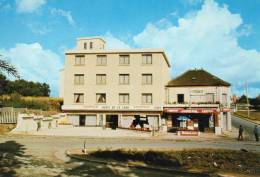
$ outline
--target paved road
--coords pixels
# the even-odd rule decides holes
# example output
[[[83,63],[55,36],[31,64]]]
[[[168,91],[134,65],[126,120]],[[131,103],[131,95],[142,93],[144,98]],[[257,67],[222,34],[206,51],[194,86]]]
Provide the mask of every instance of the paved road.
[[[250,139],[254,139],[253,130],[255,125],[257,125],[257,124],[250,121],[248,121],[246,120],[233,115],[232,116],[232,126],[236,127],[237,128],[241,125],[242,125],[245,131],[246,138],[247,136]]]
[[[102,148],[123,148],[156,149],[164,149],[162,148],[170,149],[209,148],[240,149],[242,148],[250,150],[248,151],[260,152],[260,144],[253,141],[248,141],[238,142],[234,139],[227,138],[210,140],[168,140],[150,139],[116,138],[111,139],[107,138],[103,139],[99,138],[88,138],[90,139],[71,137],[60,137],[42,136],[8,135],[0,135],[0,168],[1,166],[1,149],[5,147],[11,147],[11,152],[16,151],[18,155],[11,160],[16,159],[17,163],[22,163],[20,167],[12,170],[20,176],[58,176],[62,173],[62,176],[87,176],[88,173],[91,176],[106,176],[105,174],[112,176],[136,176],[173,176],[175,175],[164,172],[157,173],[159,172],[126,168],[96,164],[87,164],[73,161],[64,155],[66,149],[82,148],[85,140],[87,148],[99,147]],[[179,174],[175,176],[183,176]],[[2,156],[6,156],[3,153]]]

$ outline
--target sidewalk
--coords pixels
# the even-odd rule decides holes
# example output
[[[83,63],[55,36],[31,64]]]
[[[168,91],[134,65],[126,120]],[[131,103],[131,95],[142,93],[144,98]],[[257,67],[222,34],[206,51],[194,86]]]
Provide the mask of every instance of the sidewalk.
[[[100,127],[68,127],[64,128],[60,128],[45,130],[36,131],[24,132],[13,132],[10,134],[23,134],[30,135],[51,136],[76,137],[98,138],[126,138],[145,139],[166,140],[188,141],[193,140],[211,140],[223,138],[227,138],[226,137],[225,135],[221,136],[217,136],[213,133],[202,133],[201,132],[199,136],[179,136],[174,133],[164,132],[155,132],[154,137],[152,133],[153,132],[146,132],[138,131],[123,129],[119,129],[113,130],[108,128],[104,130]]]

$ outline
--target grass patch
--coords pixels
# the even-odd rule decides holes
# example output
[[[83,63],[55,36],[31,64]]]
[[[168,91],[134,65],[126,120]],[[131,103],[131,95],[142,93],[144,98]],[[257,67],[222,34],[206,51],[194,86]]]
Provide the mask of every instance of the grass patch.
[[[97,158],[108,161],[113,161],[113,160],[125,163],[132,162],[143,162],[144,164],[163,167],[187,170],[198,170],[206,172],[218,171],[235,172],[249,174],[260,174],[260,154],[256,153],[230,150],[201,149],[194,150],[172,151],[155,151],[151,150],[147,151],[141,151],[133,150],[119,149],[117,150],[99,150],[91,152],[87,155],[81,155],[87,158]]]
[[[247,118],[251,120],[260,121],[260,111],[250,111],[250,115],[248,118],[247,114],[247,111],[238,111],[233,114],[236,115],[240,117]]]

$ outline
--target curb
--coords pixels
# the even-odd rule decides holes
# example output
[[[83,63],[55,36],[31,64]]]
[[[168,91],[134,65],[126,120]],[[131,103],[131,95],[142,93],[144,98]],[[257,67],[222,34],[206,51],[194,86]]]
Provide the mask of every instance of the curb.
[[[139,169],[154,170],[164,171],[171,172],[175,174],[198,175],[202,177],[210,177],[210,175],[205,173],[191,172],[187,172],[179,170],[166,168],[158,167],[146,166],[136,165],[126,164],[115,162],[107,162],[100,160],[93,160],[76,156],[72,154],[71,154],[69,150],[66,150],[65,152],[68,157],[73,158],[79,160],[81,160],[94,163],[98,163],[108,165],[115,165],[123,167],[127,167]]]

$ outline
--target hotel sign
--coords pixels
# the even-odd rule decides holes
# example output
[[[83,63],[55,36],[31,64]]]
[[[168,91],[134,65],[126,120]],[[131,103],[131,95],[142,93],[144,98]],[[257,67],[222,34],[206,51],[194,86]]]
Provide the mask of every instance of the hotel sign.
[[[83,110],[81,111],[87,110],[91,111],[92,110],[97,110],[118,111],[140,111],[138,110],[145,111],[162,111],[163,109],[163,107],[161,106],[139,106],[121,105],[95,105],[91,106],[79,105],[71,105],[69,106],[67,105],[62,107],[63,110]]]

